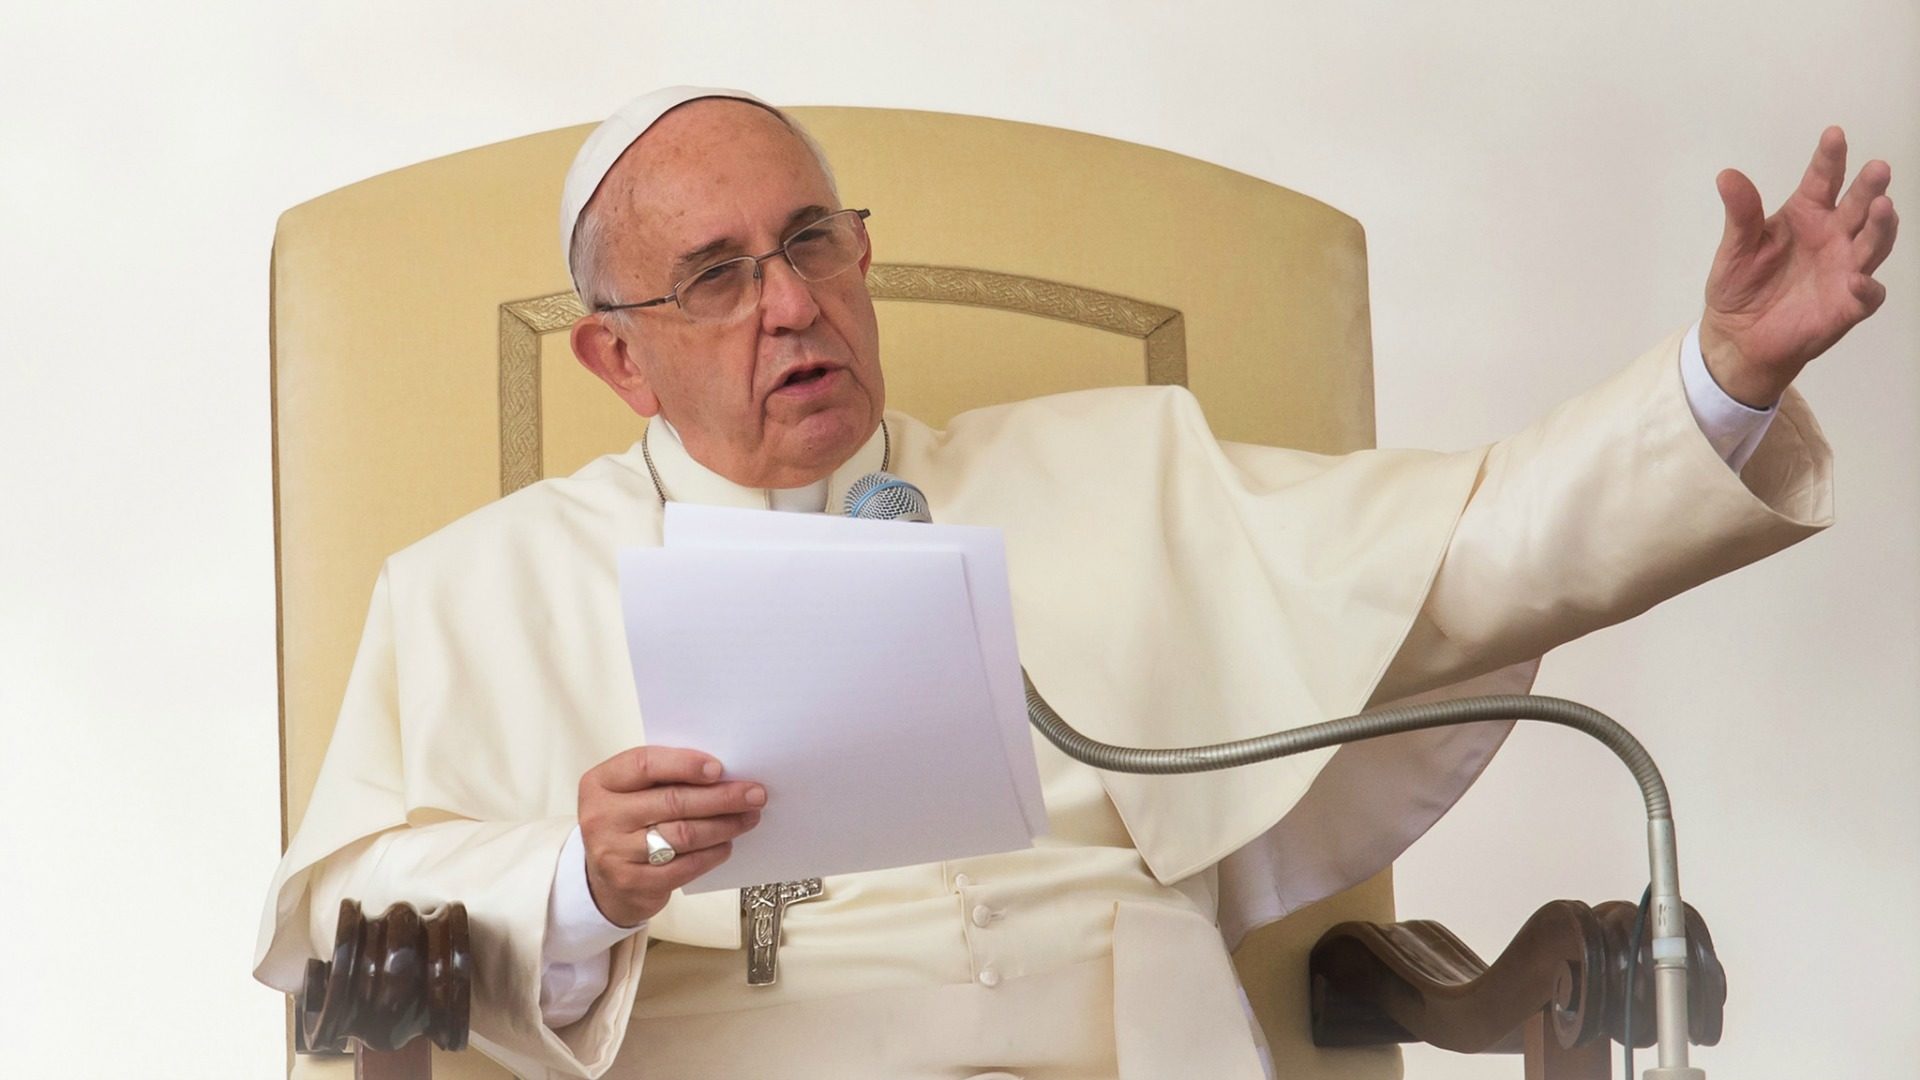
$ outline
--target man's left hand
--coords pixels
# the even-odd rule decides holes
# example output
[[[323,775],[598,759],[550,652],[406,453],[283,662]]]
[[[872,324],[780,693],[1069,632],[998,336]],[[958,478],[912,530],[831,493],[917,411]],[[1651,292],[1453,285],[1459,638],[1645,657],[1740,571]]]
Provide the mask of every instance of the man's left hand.
[[[1763,217],[1762,200],[1753,182],[1736,169],[1721,171],[1716,182],[1726,210],[1725,231],[1706,285],[1706,309],[1701,321],[1700,342],[1709,371],[1728,395],[1755,408],[1771,408],[1803,367],[1877,309],[1885,299],[1885,288],[1871,276],[1893,248],[1898,219],[1887,191],[1892,170],[1878,159],[1865,164],[1843,198],[1847,145],[1840,127],[1827,128],[1797,190],[1771,217]]]

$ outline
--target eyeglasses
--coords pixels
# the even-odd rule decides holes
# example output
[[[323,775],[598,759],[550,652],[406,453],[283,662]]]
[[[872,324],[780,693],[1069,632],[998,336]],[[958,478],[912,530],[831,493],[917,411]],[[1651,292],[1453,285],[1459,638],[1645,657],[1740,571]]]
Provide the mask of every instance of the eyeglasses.
[[[832,213],[795,232],[779,248],[759,256],[741,256],[716,263],[682,280],[666,295],[639,302],[597,305],[596,311],[605,312],[646,308],[674,302],[691,321],[706,323],[730,321],[758,303],[763,275],[761,263],[781,255],[800,278],[811,283],[826,280],[850,269],[868,251],[868,239],[863,222],[871,213],[866,209],[848,209]]]

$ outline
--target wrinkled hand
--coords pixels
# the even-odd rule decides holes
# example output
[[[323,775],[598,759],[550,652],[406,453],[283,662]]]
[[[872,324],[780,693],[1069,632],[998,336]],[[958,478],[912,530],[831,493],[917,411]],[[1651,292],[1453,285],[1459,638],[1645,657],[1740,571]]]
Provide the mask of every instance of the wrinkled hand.
[[[633,926],[661,911],[672,892],[724,862],[731,853],[731,840],[757,825],[767,796],[762,785],[745,781],[720,782],[721,764],[711,756],[692,750],[642,746],[615,755],[584,773],[579,785],[578,816],[585,848],[589,890],[602,915],[616,925]],[[678,854],[661,867],[649,864],[645,830],[656,827]]]
[[[1701,346],[1710,372],[1732,397],[1754,407],[1771,407],[1804,366],[1877,309],[1885,299],[1885,288],[1871,276],[1892,250],[1898,219],[1887,192],[1892,170],[1878,159],[1863,167],[1843,198],[1839,195],[1845,176],[1847,144],[1840,127],[1827,128],[1798,188],[1773,216],[1763,218],[1762,200],[1752,181],[1735,169],[1722,170],[1716,181],[1726,212],[1725,231],[1706,284],[1706,309],[1701,322]]]

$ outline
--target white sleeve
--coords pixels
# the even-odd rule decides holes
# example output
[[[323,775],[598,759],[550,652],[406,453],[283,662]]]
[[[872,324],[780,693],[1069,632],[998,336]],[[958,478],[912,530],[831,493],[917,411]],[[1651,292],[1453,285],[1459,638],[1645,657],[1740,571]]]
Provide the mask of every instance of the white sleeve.
[[[542,970],[539,1006],[546,1025],[556,1030],[582,1018],[608,986],[612,947],[645,927],[645,922],[633,927],[621,927],[607,920],[594,902],[587,882],[584,843],[580,828],[576,825],[569,835],[556,862],[541,958]]]
[[[1712,446],[1736,473],[1741,471],[1760,443],[1777,412],[1777,406],[1763,410],[1750,407],[1732,398],[1720,387],[1707,368],[1699,342],[1699,325],[1697,321],[1687,334],[1681,348],[1680,362],[1684,393],[1695,420]]]

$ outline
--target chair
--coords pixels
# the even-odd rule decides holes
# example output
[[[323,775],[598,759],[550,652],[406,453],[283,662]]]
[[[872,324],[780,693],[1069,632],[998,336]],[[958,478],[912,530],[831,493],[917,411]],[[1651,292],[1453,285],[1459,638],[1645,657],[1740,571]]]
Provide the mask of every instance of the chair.
[[[1220,437],[1333,453],[1373,444],[1373,407],[1364,233],[1356,221],[1302,194],[1178,155],[1081,133],[983,118],[899,110],[808,108],[793,110],[827,148],[846,204],[871,208],[876,263],[870,281],[879,312],[890,404],[934,424],[974,406],[1091,386],[1181,382],[1195,393]],[[563,332],[579,314],[552,236],[561,178],[587,127],[537,134],[411,166],[333,192],[286,212],[274,240],[272,317],[275,498],[283,752],[283,842],[298,826],[334,723],[371,586],[383,556],[493,498],[632,444],[644,424],[573,361]],[[1373,1079],[1400,1073],[1392,1038],[1355,1048],[1316,1049],[1309,1031],[1307,957],[1324,930],[1339,924],[1392,922],[1391,871],[1254,934],[1235,957],[1261,1022],[1292,1077]],[[438,1077],[505,1076],[476,1054],[438,1055]],[[300,1054],[291,1074],[319,1077],[346,1065]]]

